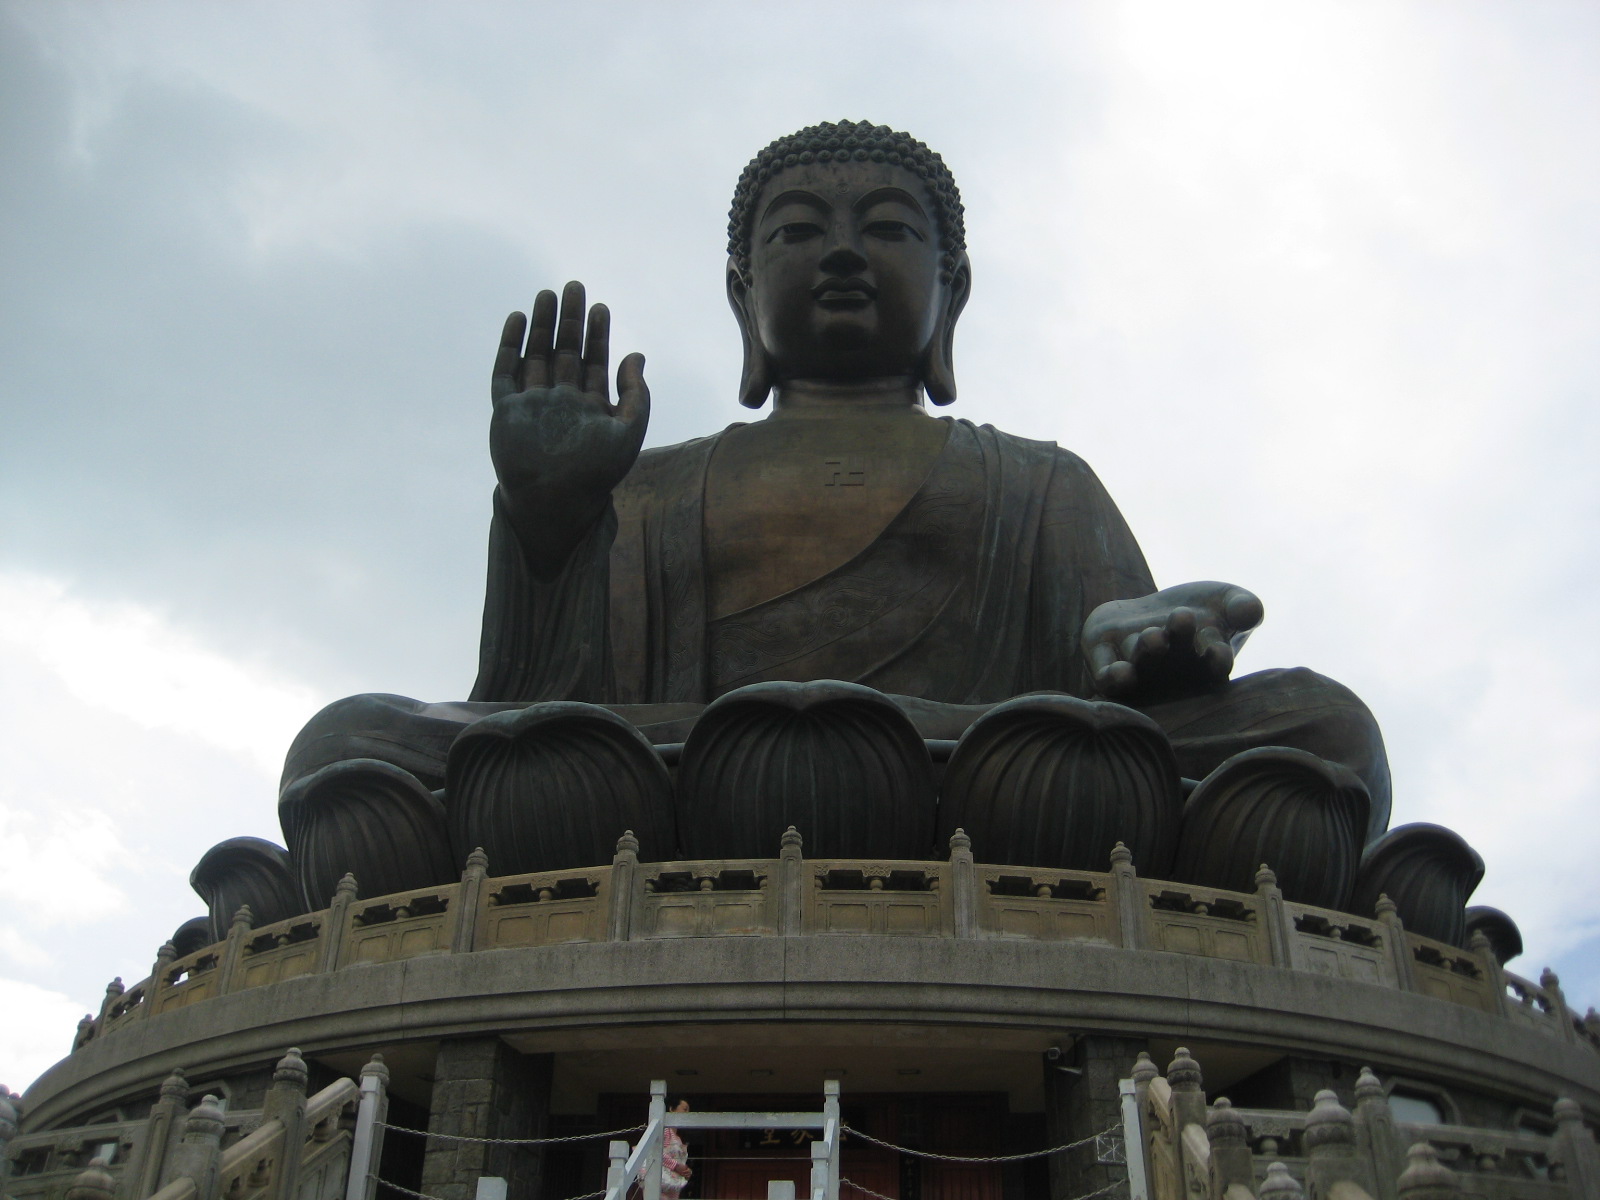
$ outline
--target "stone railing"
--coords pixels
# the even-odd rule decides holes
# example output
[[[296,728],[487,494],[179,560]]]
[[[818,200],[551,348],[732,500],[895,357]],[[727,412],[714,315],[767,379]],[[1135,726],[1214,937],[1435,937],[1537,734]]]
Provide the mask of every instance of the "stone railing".
[[[1241,1200],[1328,1197],[1349,1200],[1583,1200],[1600,1194],[1600,1150],[1573,1100],[1559,1099],[1550,1113],[1549,1134],[1396,1121],[1385,1086],[1371,1070],[1363,1069],[1354,1086],[1354,1110],[1345,1108],[1334,1091],[1320,1091],[1310,1112],[1237,1109],[1223,1096],[1208,1105],[1199,1064],[1181,1047],[1163,1075],[1147,1054],[1140,1054],[1131,1082],[1144,1134],[1143,1154],[1151,1200]]]
[[[141,1200],[338,1200],[345,1195],[352,1142],[351,1128],[361,1089],[354,1079],[340,1079],[307,1098],[308,1071],[297,1050],[291,1050],[278,1063],[261,1110],[224,1111],[217,1096],[207,1095],[188,1110],[188,1083],[181,1071],[168,1076],[147,1119],[85,1126],[16,1136],[6,1150],[13,1169],[3,1188],[8,1200]],[[382,1070],[381,1062],[366,1071]]]
[[[1240,893],[1141,878],[1126,848],[1118,844],[1104,873],[976,864],[967,835],[956,832],[947,861],[807,859],[792,828],[775,859],[638,862],[638,841],[625,834],[610,865],[492,878],[482,849],[470,855],[461,882],[362,900],[354,877],[342,878],[327,909],[255,929],[248,907],[238,910],[225,940],[181,958],[163,946],[150,977],[125,990],[119,979],[110,985],[100,1015],[81,1024],[75,1047],[137,1021],[219,996],[362,963],[389,963],[422,955],[575,943],[696,937],[826,935],[1075,941],[1257,963],[1416,992],[1498,1015],[1571,1042],[1600,1050],[1600,1021],[1574,1019],[1549,971],[1535,984],[1503,971],[1481,933],[1468,951],[1407,932],[1386,897],[1370,918],[1285,901],[1273,872],[1262,866],[1253,892]]]

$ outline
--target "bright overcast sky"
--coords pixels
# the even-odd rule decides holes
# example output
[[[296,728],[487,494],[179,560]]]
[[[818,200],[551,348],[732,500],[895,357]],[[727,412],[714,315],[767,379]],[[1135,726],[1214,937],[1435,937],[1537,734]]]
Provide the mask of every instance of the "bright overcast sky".
[[[1507,909],[1527,938],[1522,975],[1553,964],[1578,1009],[1600,1000],[1600,745],[1600,403],[1600,8],[1591,3],[702,4],[506,3],[105,4],[0,1],[0,1079],[18,1090],[60,1055],[111,975],[140,980],[173,927],[201,910],[186,875],[208,845],[242,833],[277,839],[276,775],[291,736],[322,703],[361,690],[460,699],[473,678],[492,477],[486,450],[489,362],[503,314],[574,276],[614,309],[613,353],[646,352],[658,444],[737,421],[737,336],[722,293],[727,202],[743,163],[771,138],[823,119],[862,118],[908,130],[944,154],[965,193],[975,288],[958,336],[959,416],[1071,447],[1095,466],[1139,537],[1160,583],[1225,578],[1262,594],[1269,612],[1240,669],[1306,664],[1350,684],[1379,715],[1394,765],[1396,822],[1441,821],[1468,837],[1489,867],[1475,900]]]

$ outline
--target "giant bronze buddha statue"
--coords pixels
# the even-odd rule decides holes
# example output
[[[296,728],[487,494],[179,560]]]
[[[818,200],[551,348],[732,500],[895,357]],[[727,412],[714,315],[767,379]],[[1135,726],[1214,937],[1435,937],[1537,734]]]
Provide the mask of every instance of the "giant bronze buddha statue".
[[[507,319],[493,367],[490,447],[497,475],[479,670],[470,701],[440,704],[378,694],[341,700],[315,717],[289,750],[279,808],[305,903],[317,907],[345,869],[372,895],[458,874],[465,853],[482,844],[500,874],[604,862],[623,828],[635,829],[649,858],[768,856],[791,823],[818,855],[926,857],[960,825],[986,861],[1102,869],[1114,841],[1127,842],[1149,873],[1244,889],[1264,859],[1308,902],[1349,903],[1360,855],[1387,827],[1391,789],[1382,738],[1369,711],[1346,687],[1303,668],[1231,676],[1236,653],[1263,613],[1250,591],[1213,581],[1157,589],[1136,541],[1092,470],[1069,450],[927,411],[956,400],[953,337],[972,285],[959,191],[941,158],[910,136],[864,122],[817,125],[771,143],[743,170],[731,209],[726,285],[745,348],[739,402],[769,414],[701,439],[642,452],[651,402],[641,354],[622,359],[611,399],[607,311],[574,282]]]

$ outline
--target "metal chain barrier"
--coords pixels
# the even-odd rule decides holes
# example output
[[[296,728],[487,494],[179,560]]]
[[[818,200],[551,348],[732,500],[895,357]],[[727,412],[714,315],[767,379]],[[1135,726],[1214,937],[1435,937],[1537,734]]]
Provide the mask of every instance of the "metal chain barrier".
[[[388,1131],[441,1140],[466,1143],[519,1146],[542,1146],[615,1137],[619,1135],[640,1132],[647,1127],[643,1124],[612,1131],[537,1139],[520,1139],[486,1138],[446,1134],[376,1122],[378,1127]]]
[[[440,1200],[440,1198],[412,1190],[386,1180],[381,1179],[377,1174],[369,1174],[368,1178],[380,1186],[402,1194],[415,1200]]]
[[[1021,1161],[1069,1151],[1095,1142],[1106,1135],[1123,1128],[1119,1123],[1075,1142],[1038,1151],[1002,1156],[963,1156],[945,1155],[903,1147],[868,1135],[846,1124],[840,1127],[852,1136],[886,1149],[926,1160],[971,1164],[994,1164]]]

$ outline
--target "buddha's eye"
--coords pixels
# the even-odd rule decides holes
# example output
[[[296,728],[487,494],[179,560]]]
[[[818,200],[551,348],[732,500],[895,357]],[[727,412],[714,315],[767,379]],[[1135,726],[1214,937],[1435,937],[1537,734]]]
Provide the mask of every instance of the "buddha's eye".
[[[864,232],[882,240],[897,241],[912,239],[919,241],[925,240],[922,234],[914,227],[906,222],[892,219],[882,219],[873,221],[865,226]]]
[[[822,234],[822,229],[812,222],[790,222],[779,226],[766,240],[769,244],[780,239],[785,243],[793,243],[803,241]]]

